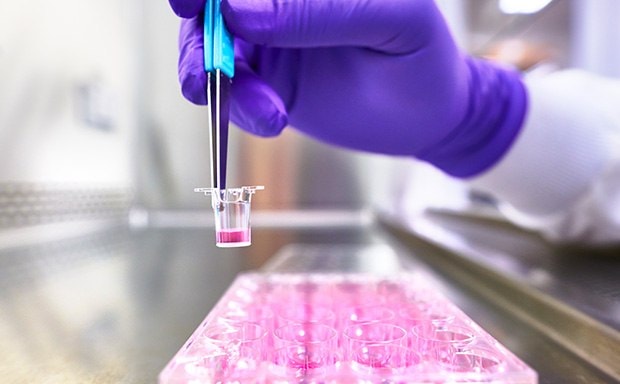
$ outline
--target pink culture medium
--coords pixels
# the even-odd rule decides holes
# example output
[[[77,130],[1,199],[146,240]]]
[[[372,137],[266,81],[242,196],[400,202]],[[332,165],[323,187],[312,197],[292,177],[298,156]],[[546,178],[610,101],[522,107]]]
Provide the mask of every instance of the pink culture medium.
[[[247,244],[248,246],[251,242],[250,237],[250,228],[246,229],[236,229],[222,230],[216,231],[216,241],[219,246],[239,246]]]
[[[444,297],[433,290],[418,275],[405,273],[387,278],[371,275],[349,274],[270,274],[246,273],[239,276],[216,305],[159,375],[159,383],[234,383],[238,384],[339,383],[480,383],[537,384],[537,374],[499,343]],[[243,238],[229,237],[233,242]]]

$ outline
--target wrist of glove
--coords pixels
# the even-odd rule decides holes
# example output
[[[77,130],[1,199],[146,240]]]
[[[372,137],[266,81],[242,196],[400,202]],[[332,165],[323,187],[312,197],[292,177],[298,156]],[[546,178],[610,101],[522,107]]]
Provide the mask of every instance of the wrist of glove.
[[[463,119],[444,139],[437,142],[432,146],[416,154],[418,159],[429,162],[452,176],[464,178],[478,175],[496,164],[507,152],[518,135],[523,125],[527,108],[527,92],[520,73],[513,69],[503,67],[488,61],[466,56],[465,61],[468,68],[469,87],[467,109]]]
[[[259,136],[275,136],[288,124],[316,139],[346,148],[402,156],[412,156],[431,163],[453,176],[470,177],[485,171],[498,161],[508,149],[522,126],[526,108],[526,92],[518,72],[462,54],[456,46],[439,10],[431,0],[404,2],[397,0],[363,0],[337,0],[312,1],[304,0],[222,0],[222,11],[229,29],[235,36],[236,73],[231,93],[231,120],[244,129]],[[169,0],[176,13],[191,19],[181,20],[179,76],[184,97],[197,104],[206,104],[206,77],[202,68],[202,22],[200,12],[204,0]]]

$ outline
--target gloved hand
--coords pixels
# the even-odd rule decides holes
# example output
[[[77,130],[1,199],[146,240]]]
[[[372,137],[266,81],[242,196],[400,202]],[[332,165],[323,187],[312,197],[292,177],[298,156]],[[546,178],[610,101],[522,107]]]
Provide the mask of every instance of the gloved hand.
[[[467,56],[457,48],[440,12],[432,0],[222,0],[221,7],[228,28],[235,37],[236,72],[232,87],[231,120],[244,129],[260,136],[275,136],[288,124],[319,140],[349,148],[387,154],[411,156],[430,162],[451,175],[465,177],[476,175],[493,165],[508,149],[522,126],[526,108],[526,93],[518,72]],[[202,37],[202,10],[205,0],[169,0],[177,15],[189,19],[181,20],[179,74],[183,95],[196,104],[206,104],[206,79],[203,68]]]

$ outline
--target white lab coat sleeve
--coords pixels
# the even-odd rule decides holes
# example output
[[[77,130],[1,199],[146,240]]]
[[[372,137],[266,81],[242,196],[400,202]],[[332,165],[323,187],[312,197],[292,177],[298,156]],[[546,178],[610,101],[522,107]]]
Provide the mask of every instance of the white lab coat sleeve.
[[[564,70],[540,77],[534,76],[525,80],[528,91],[528,109],[523,128],[512,147],[494,167],[469,181],[471,186],[495,196],[499,202],[499,208],[508,219],[521,226],[536,230],[549,239],[558,242],[575,242],[599,245],[620,240],[620,80],[600,77],[580,70]]]

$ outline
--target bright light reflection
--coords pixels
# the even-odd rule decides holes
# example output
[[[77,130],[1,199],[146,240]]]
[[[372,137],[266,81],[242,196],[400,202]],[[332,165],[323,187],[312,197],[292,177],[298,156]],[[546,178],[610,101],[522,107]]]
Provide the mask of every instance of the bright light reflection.
[[[538,12],[547,6],[553,0],[499,0],[499,6],[500,10],[504,13],[511,14],[530,14]]]

